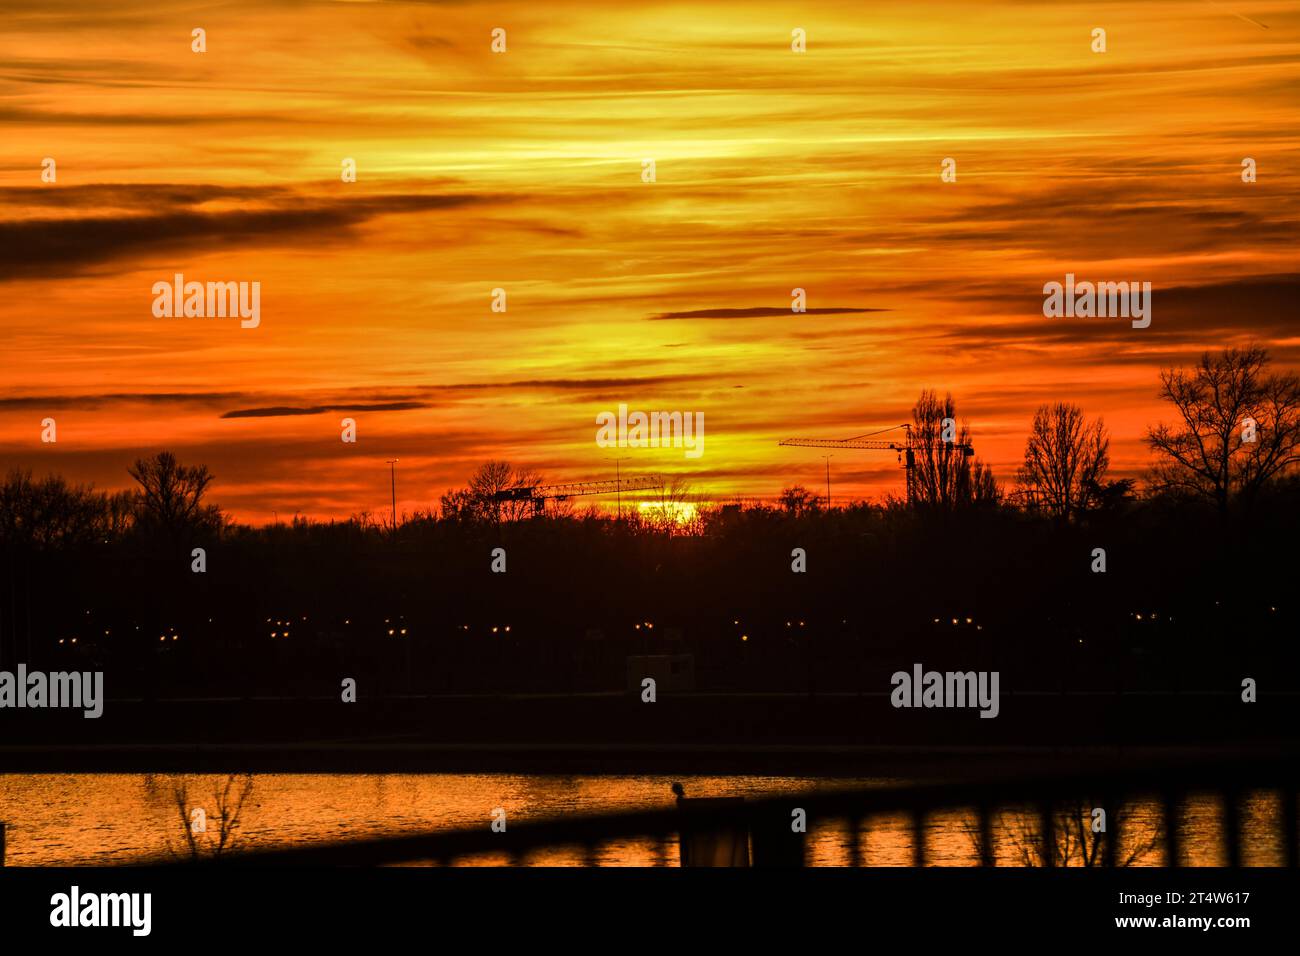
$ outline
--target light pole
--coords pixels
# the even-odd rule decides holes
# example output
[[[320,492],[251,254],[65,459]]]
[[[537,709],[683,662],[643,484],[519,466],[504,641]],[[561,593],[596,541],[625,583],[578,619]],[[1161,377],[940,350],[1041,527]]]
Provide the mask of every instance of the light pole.
[[[829,461],[834,455],[829,454],[822,457],[826,460],[826,475],[827,497],[827,509],[830,509],[831,497],[831,489],[829,467]]]
[[[627,460],[627,457],[618,457],[614,458],[605,458],[606,461],[613,461],[616,465],[616,484],[617,512],[619,520],[621,521],[621,477],[620,464],[622,460]]]
[[[390,465],[390,480],[392,508],[392,528],[394,535],[396,532],[395,503],[395,465],[400,459],[386,460]]]

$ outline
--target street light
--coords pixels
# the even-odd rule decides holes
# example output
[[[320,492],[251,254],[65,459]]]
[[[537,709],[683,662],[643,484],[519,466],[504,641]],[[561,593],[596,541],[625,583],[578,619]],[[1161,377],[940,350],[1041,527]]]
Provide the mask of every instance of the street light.
[[[396,530],[395,505],[395,464],[401,459],[392,459],[387,461],[390,465],[390,480],[392,500],[392,528],[395,535]]]

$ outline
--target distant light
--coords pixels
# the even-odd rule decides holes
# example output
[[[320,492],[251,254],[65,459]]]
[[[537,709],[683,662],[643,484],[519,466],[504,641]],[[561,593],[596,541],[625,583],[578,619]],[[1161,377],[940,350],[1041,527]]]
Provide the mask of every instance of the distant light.
[[[395,633],[394,629],[390,628],[387,633],[391,636]]]
[[[399,632],[403,635],[407,634],[407,630],[406,628],[402,628]]]
[[[77,638],[72,638],[70,642],[74,644],[77,643]]]
[[[966,624],[971,624],[972,622],[972,618],[968,617],[964,619]]]
[[[747,642],[748,640],[748,636],[746,635],[742,635],[741,638],[742,642]]]
[[[492,633],[497,633],[498,631],[498,627],[493,625],[492,629]]]
[[[507,626],[504,628],[505,632],[509,633],[511,629],[511,626]]]
[[[959,623],[957,618],[952,618],[951,623],[955,626]]]

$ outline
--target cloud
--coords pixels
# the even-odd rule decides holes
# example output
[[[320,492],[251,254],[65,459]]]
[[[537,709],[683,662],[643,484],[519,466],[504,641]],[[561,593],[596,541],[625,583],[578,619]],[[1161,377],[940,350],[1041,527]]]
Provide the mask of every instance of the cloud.
[[[106,405],[140,403],[154,405],[207,405],[243,402],[248,406],[222,412],[219,417],[224,419],[312,415],[335,411],[401,411],[437,407],[431,399],[459,392],[497,391],[521,391],[594,392],[644,389],[653,387],[715,381],[714,375],[696,374],[587,378],[524,379],[495,382],[467,382],[399,388],[360,387],[344,390],[352,394],[321,400],[319,393],[309,396],[314,400],[307,404],[295,404],[294,398],[302,399],[303,393],[292,395],[245,391],[208,391],[112,392],[21,395],[0,397],[0,410],[42,409],[63,407],[96,408]]]
[[[132,392],[106,393],[22,396],[0,397],[0,409],[21,409],[72,406],[88,408],[117,403],[173,404],[180,403],[204,403],[225,402],[248,398],[247,393],[239,392],[158,392],[154,393]]]
[[[721,308],[662,313],[648,317],[653,321],[682,319],[763,317],[770,316],[788,316],[798,314],[818,315],[849,314],[890,311],[886,309],[859,307],[811,308],[802,313],[794,313],[787,307],[749,307],[747,308]]]
[[[269,208],[213,211],[186,210],[107,217],[21,219],[0,221],[0,280],[30,277],[75,276],[93,265],[146,253],[174,255],[189,249],[215,247],[247,247],[286,241],[318,244],[322,235],[346,230],[383,215],[447,210],[502,201],[502,196],[393,194],[333,200],[278,201]],[[173,186],[175,203],[186,207],[204,201],[202,192]],[[146,190],[142,196],[157,195],[158,190]]]
[[[1020,344],[1046,349],[1070,345],[1125,346],[1140,347],[1144,364],[1153,361],[1152,350],[1194,345],[1199,349],[1233,336],[1290,338],[1295,326],[1296,303],[1300,296],[1300,272],[1219,280],[1201,285],[1162,286],[1152,282],[1152,325],[1146,329],[1133,329],[1129,320],[1121,318],[1043,318],[1041,286],[1008,292],[1007,282],[964,291],[956,297],[968,302],[981,302],[1003,313],[1023,313],[1024,321],[992,321],[966,318],[941,329],[936,338],[959,341],[965,349]],[[1098,273],[1076,272],[1076,281],[1112,278]],[[1107,362],[1123,361],[1123,355],[1108,350]],[[1043,281],[1063,281],[1064,272]],[[1116,281],[1127,277],[1114,275]]]
[[[223,413],[220,417],[224,419],[241,418],[282,417],[320,414],[330,412],[402,411],[432,407],[429,403],[421,402],[394,402],[390,403],[347,405],[325,405],[298,407],[284,406],[237,409]]]

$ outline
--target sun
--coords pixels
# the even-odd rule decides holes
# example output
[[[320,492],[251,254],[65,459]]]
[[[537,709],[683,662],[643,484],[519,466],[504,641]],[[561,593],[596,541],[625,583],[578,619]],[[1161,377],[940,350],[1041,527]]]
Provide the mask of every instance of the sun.
[[[692,502],[675,502],[643,501],[638,503],[637,508],[638,513],[651,520],[669,519],[674,525],[681,526],[689,524],[698,516],[698,506]]]

